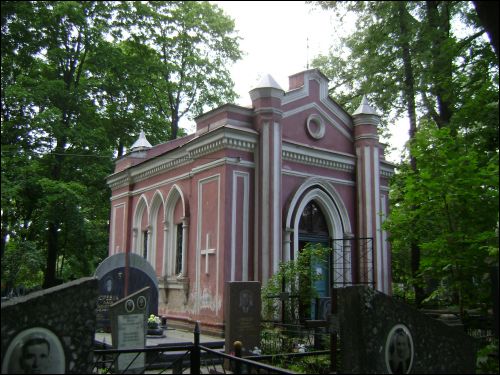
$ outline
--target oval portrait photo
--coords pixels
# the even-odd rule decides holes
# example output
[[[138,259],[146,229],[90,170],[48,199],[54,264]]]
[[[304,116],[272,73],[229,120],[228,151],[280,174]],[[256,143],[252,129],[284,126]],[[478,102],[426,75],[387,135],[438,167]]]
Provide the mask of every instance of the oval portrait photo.
[[[414,349],[412,336],[408,328],[401,324],[396,324],[390,331],[387,337],[385,351],[385,358],[388,371],[393,374],[406,374],[410,372],[413,364]]]
[[[63,347],[58,337],[51,331],[45,328],[39,327],[33,327],[25,330],[16,335],[9,345],[2,362],[2,373],[17,374],[61,374],[65,373],[65,356]]]

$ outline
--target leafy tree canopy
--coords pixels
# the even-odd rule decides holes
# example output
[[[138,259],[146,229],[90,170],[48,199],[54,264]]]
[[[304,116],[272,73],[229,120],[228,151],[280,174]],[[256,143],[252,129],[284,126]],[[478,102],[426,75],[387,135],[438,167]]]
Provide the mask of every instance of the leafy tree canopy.
[[[406,115],[410,123],[410,139],[391,185],[392,210],[386,224],[393,250],[393,277],[396,286],[403,286],[402,291],[418,304],[425,302],[458,304],[461,308],[481,305],[492,306],[487,275],[491,264],[498,261],[498,61],[486,33],[471,2],[420,1],[416,2],[336,2],[313,2],[327,10],[333,10],[339,19],[348,13],[356,14],[356,30],[342,39],[342,44],[332,49],[328,56],[320,56],[312,63],[332,79],[331,95],[343,105],[353,110],[363,94],[368,94],[387,121]]]
[[[2,1],[1,152],[2,209],[1,213],[2,287],[9,288],[28,281],[27,265],[32,269],[30,283],[49,287],[63,280],[91,275],[99,261],[107,255],[110,192],[104,180],[113,170],[113,158],[124,154],[143,129],[153,143],[164,142],[186,133],[177,124],[184,115],[196,116],[202,111],[234,97],[228,70],[230,64],[241,57],[233,22],[217,6],[205,2],[22,1]]]

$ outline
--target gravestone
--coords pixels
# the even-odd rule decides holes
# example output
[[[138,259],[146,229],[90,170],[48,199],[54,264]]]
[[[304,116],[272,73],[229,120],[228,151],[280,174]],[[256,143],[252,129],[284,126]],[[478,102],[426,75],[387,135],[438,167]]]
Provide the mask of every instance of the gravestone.
[[[242,350],[242,355],[249,355],[251,350],[256,346],[260,346],[261,314],[261,286],[260,282],[226,282],[224,314],[225,320],[225,349],[227,354],[233,351],[233,345],[235,341],[241,341],[243,345]]]
[[[38,371],[44,373],[91,373],[93,365],[93,355],[95,326],[96,322],[95,313],[97,294],[97,278],[82,278],[55,287],[42,290],[20,297],[13,298],[1,304],[1,341],[2,373],[34,373]],[[41,363],[30,361],[28,353],[35,351],[48,354]]]
[[[321,297],[317,298],[317,310],[315,310],[315,319],[325,320],[326,322],[329,318],[330,313],[331,315],[331,298],[329,297]]]
[[[145,347],[148,311],[148,302],[150,298],[150,287],[146,287],[112,304],[109,309],[109,313],[111,322],[112,340],[113,349],[136,349]],[[140,353],[136,359],[137,353],[129,353],[125,354],[120,354],[117,361],[118,371],[123,371],[127,368],[127,372],[139,372],[144,369],[145,361],[145,353]]]
[[[99,281],[99,295],[97,303],[97,328],[109,332],[111,329],[111,323],[109,317],[109,307],[115,302],[124,298],[126,294],[124,289],[126,273],[126,253],[119,253],[106,258],[97,268],[95,274]],[[148,315],[153,314],[158,315],[158,281],[154,270],[150,263],[142,257],[130,252],[129,257],[128,295],[148,286],[150,287],[150,298],[148,305]]]
[[[338,321],[342,355],[342,363],[339,372],[346,373],[421,373],[446,374],[475,373],[476,349],[474,340],[465,333],[462,328],[449,326],[422,313],[410,306],[366,286],[354,286],[337,289],[338,297]]]

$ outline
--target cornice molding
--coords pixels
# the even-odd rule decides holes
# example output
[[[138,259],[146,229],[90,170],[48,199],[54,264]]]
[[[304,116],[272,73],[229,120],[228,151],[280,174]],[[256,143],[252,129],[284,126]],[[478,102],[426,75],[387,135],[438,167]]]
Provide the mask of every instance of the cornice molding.
[[[376,134],[368,134],[364,135],[356,136],[354,139],[354,141],[362,140],[367,139],[374,140],[378,141],[379,139],[378,135]]]
[[[196,138],[179,149],[173,151],[140,164],[136,166],[109,176],[107,180],[108,185],[111,189],[115,189],[139,182],[167,171],[190,163],[209,154],[225,149],[231,149],[250,152],[254,152],[258,139],[258,135],[252,132],[242,131],[233,127],[226,127],[222,126],[208,133],[202,137]]]
[[[246,116],[253,116],[253,112],[252,108],[243,107],[233,104],[228,103],[220,106],[195,118],[196,123],[202,122],[221,113],[229,112],[239,114]]]
[[[359,114],[354,116],[353,117],[353,124],[354,126],[365,125],[371,125],[378,126],[380,123],[380,118],[378,115],[370,114]]]
[[[283,142],[282,151],[282,156],[283,160],[319,167],[337,170],[349,172],[353,172],[355,170],[356,160],[354,156],[348,156],[324,150],[312,149],[310,147],[294,144]]]
[[[391,178],[394,174],[394,168],[390,166],[386,165],[383,165],[381,162],[380,169],[380,175],[384,177]]]
[[[254,153],[259,139],[257,132],[222,126],[201,137],[194,139],[186,145],[169,153],[155,158],[128,169],[109,176],[107,180],[108,186],[113,190],[133,184],[175,168],[191,163],[195,160],[220,150],[230,149]],[[356,157],[352,155],[321,149],[284,140],[282,144],[282,160],[345,172],[354,173],[356,166]],[[193,168],[183,178],[217,165],[230,164],[243,165],[241,161],[237,162],[229,158],[221,158]],[[388,162],[380,160],[380,176],[388,178],[393,177],[395,166]],[[244,166],[254,168],[254,163],[246,162]],[[120,197],[125,196],[131,192],[123,192]]]
[[[286,175],[291,176],[305,178],[303,179],[318,177],[317,175],[303,172],[295,171],[284,169],[282,169],[282,175]],[[342,179],[338,178],[334,178],[325,176],[321,176],[321,179],[331,182],[335,184],[351,186],[355,186],[355,181],[351,180]]]
[[[256,115],[267,115],[272,114],[281,117],[283,116],[283,111],[280,109],[273,107],[260,107],[253,110]]]

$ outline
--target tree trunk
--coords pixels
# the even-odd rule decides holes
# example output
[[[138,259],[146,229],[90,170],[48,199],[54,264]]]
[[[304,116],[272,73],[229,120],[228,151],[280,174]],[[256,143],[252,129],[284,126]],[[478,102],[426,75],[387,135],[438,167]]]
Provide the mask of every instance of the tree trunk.
[[[404,79],[403,92],[410,124],[409,133],[409,141],[411,146],[417,132],[417,127],[415,98],[414,75],[411,57],[411,51],[409,42],[410,34],[408,23],[408,13],[406,9],[406,2],[401,1],[397,3],[398,5],[398,13],[400,32],[401,32],[399,42],[401,49],[404,71]],[[420,286],[418,274],[420,266],[420,249],[418,244],[414,241],[410,242],[411,261],[411,274],[414,281],[413,286],[415,293],[415,302],[418,307],[424,298],[424,292],[422,287]],[[413,172],[417,173],[417,163],[416,158],[412,155],[410,147],[410,165]]]
[[[120,139],[118,144],[117,153],[117,158],[121,158],[124,154],[124,145],[122,140]]]
[[[44,289],[49,288],[57,284],[56,279],[56,265],[58,246],[58,227],[55,223],[51,222],[47,225],[49,226],[48,230],[47,251],[47,258],[45,274],[43,286]]]
[[[179,121],[178,114],[176,111],[172,111],[171,119],[172,119],[171,127],[171,131],[170,140],[174,140],[177,138],[178,132]]]
[[[430,68],[431,70],[431,91],[436,98],[439,116],[435,120],[439,128],[445,127],[449,126],[453,111],[453,85],[452,78],[453,68],[451,54],[446,50],[449,39],[450,28],[449,11],[447,2],[435,1],[426,1],[427,9],[428,33],[432,60]],[[452,135],[457,131],[452,129]]]
[[[475,8],[482,25],[483,25],[487,32],[492,46],[498,59],[499,55],[499,1],[473,1]]]
[[[47,256],[45,273],[44,278],[43,288],[49,288],[57,284],[56,277],[56,269],[57,255],[59,251],[58,235],[59,225],[55,219],[55,213],[58,210],[54,207],[50,207],[48,227],[47,238]],[[51,176],[52,180],[59,181],[61,177],[61,175],[63,160],[64,145],[66,144],[66,138],[64,137],[58,140],[56,146],[54,156],[55,159],[52,167]],[[63,123],[64,123],[66,116],[63,115]]]

